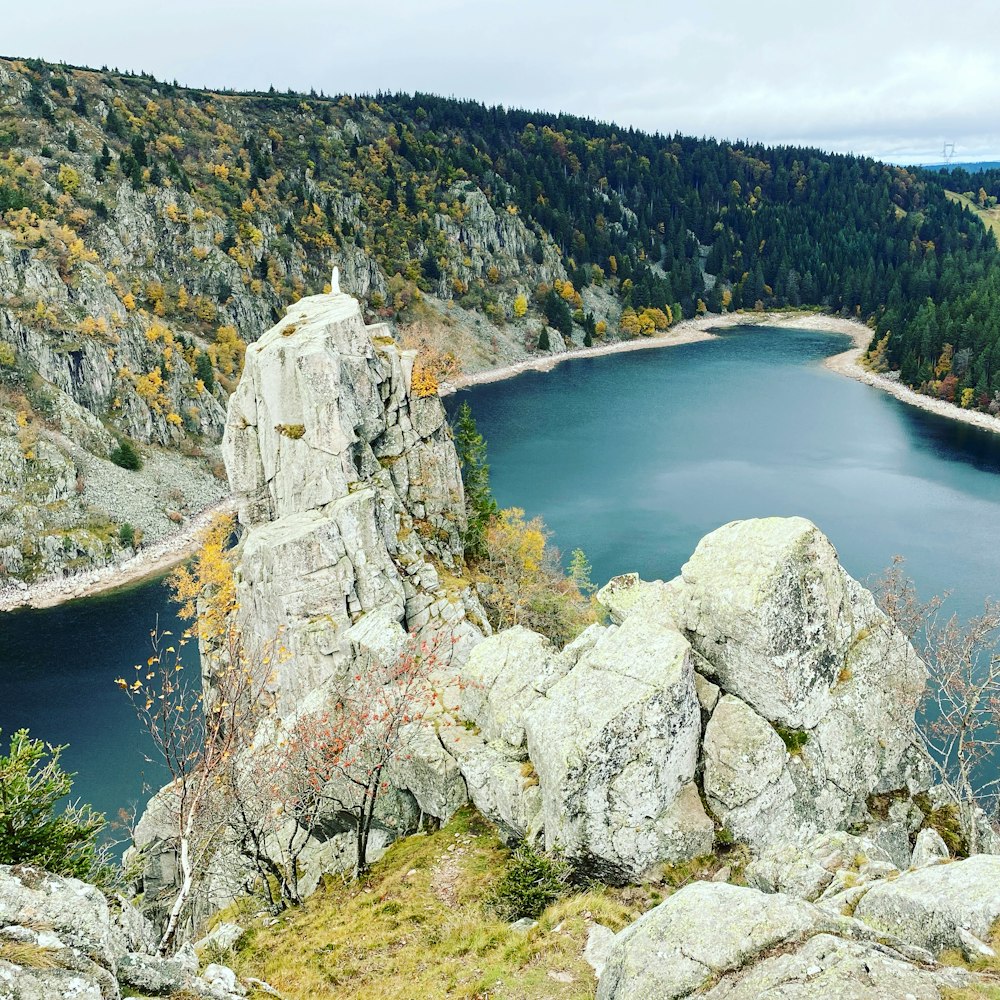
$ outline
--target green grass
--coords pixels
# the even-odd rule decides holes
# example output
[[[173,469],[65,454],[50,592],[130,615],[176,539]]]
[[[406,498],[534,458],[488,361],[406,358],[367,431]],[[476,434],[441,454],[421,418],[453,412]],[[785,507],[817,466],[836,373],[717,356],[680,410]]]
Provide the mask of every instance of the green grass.
[[[971,962],[965,960],[961,952],[956,950],[946,952],[939,957],[943,965],[968,969],[984,977],[984,981],[962,988],[946,990],[942,993],[942,1000],[1000,1000],[1000,920],[993,925],[987,943],[998,953],[994,957],[977,959]]]
[[[1000,207],[987,209],[981,207],[964,195],[955,192],[945,191],[945,195],[949,200],[963,205],[980,218],[983,223],[995,236],[1000,245]]]
[[[288,1000],[355,1000],[359,997],[377,997],[381,1000],[411,1000],[415,997],[475,1000],[582,1000],[595,996],[596,980],[582,954],[591,920],[619,930],[650,906],[656,897],[634,889],[616,893],[602,888],[576,891],[543,910],[536,927],[527,932],[514,931],[483,904],[491,884],[504,873],[510,856],[491,826],[471,810],[463,810],[437,833],[413,836],[395,844],[361,883],[332,879],[300,908],[289,912],[271,927],[251,923],[232,960],[238,973],[266,980]]]

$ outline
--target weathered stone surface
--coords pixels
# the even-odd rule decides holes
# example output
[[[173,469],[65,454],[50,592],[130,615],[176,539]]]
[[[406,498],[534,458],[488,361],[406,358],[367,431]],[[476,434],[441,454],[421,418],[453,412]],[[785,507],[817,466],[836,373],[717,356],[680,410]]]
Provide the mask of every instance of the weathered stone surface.
[[[910,867],[915,869],[950,860],[950,854],[946,845],[936,830],[928,828],[918,832],[910,863]]]
[[[631,617],[619,628],[608,629],[571,669],[528,707],[524,719],[529,755],[540,778],[546,843],[588,863],[612,878],[638,874],[657,861],[687,856],[675,846],[671,811],[680,790],[693,779],[701,728],[690,646],[675,628]]]
[[[837,896],[844,890],[858,886],[868,886],[875,881],[899,873],[889,855],[870,839],[838,831],[819,835],[804,845],[789,843],[768,848],[748,865],[745,874],[748,884],[765,892],[777,892],[811,901],[823,901]]]
[[[785,773],[786,749],[784,743],[769,723],[741,700],[728,694],[721,698],[706,728],[704,744],[705,768],[705,791],[711,805],[739,839],[748,836],[749,824],[760,821],[758,814],[762,808],[769,812],[762,820],[768,824],[776,820],[772,810],[786,808],[794,790]]]
[[[588,935],[584,950],[584,958],[593,969],[596,977],[600,978],[609,956],[614,943],[615,935],[611,929],[601,924],[592,924],[588,930]]]
[[[764,950],[790,940],[801,940],[817,925],[817,910],[810,904],[780,896],[766,894],[721,883],[696,882],[686,886],[617,935],[599,983],[598,1000],[670,1000],[691,994],[711,977],[739,967]]]
[[[690,883],[616,936],[598,985],[597,1000],[672,1000],[694,994],[729,1000],[769,997],[834,998],[869,1000],[890,1000],[907,994],[893,991],[893,982],[909,984],[917,997],[938,998],[943,988],[965,985],[974,979],[969,973],[956,970],[938,971],[925,967],[932,961],[929,953],[889,934],[882,933],[851,918],[837,916],[803,900],[715,882]],[[872,960],[870,975],[865,971],[867,961]]]
[[[521,626],[514,626],[480,643],[473,651],[462,672],[466,685],[462,700],[463,713],[479,725],[484,741],[502,740],[512,755],[526,758],[524,716],[529,706],[566,672],[570,665],[566,657],[560,657],[548,639]]]
[[[243,377],[230,400],[223,446],[230,482],[248,532],[241,545],[238,584],[243,623],[263,644],[280,632],[292,658],[278,669],[278,688],[284,692],[282,712],[294,711],[300,698],[338,675],[354,655],[343,634],[367,614],[385,610],[406,628],[424,626],[435,613],[447,611],[450,628],[469,633],[471,627],[464,617],[467,595],[448,595],[433,562],[452,567],[461,550],[465,500],[460,472],[440,400],[411,393],[412,358],[399,352],[383,327],[365,327],[357,300],[342,294],[306,298],[292,306],[287,317],[248,348]]]
[[[947,990],[960,989],[975,979],[963,970],[942,968],[932,969],[909,962],[879,944],[851,941],[829,934],[818,934],[792,951],[767,958],[749,968],[726,974],[717,985],[700,995],[709,1000],[760,1000],[766,998],[789,1000],[940,1000]]]
[[[57,877],[35,867],[0,865],[0,926],[43,927],[54,936],[44,946],[77,949],[114,975],[118,959],[126,950],[123,938],[114,926],[107,899],[96,887],[76,879]]]
[[[15,942],[19,946],[0,960],[0,1000],[119,1000],[120,984],[147,994],[167,996],[175,993],[215,1000],[233,1000],[246,994],[234,980],[212,982],[199,977],[197,957],[188,945],[171,958],[163,959],[153,954],[147,927],[128,904],[120,914],[96,887],[75,879],[56,876],[33,867],[0,865],[0,942]],[[132,950],[136,944],[143,945],[148,951]]]
[[[814,729],[831,710],[838,685],[848,682],[845,672],[866,671],[890,653],[897,659],[893,691],[911,711],[924,677],[923,667],[902,636],[887,623],[868,594],[840,568],[835,549],[814,524],[800,517],[735,521],[704,537],[682,570],[683,624],[695,648],[710,662],[714,681],[746,702],[767,719],[793,729]]]
[[[1000,916],[1000,856],[978,855],[966,860],[930,866],[907,872],[895,880],[876,883],[862,898],[855,911],[856,916],[872,926],[904,938],[936,954],[948,949],[964,947],[960,931],[965,931],[981,940],[988,940],[991,926]]]

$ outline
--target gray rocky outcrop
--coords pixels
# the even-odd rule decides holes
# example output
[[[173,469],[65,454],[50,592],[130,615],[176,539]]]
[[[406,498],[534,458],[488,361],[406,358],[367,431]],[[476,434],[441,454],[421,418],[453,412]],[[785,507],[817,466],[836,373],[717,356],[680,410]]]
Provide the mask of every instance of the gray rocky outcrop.
[[[991,929],[1000,917],[1000,857],[984,854],[951,863],[927,866],[906,872],[895,879],[882,881],[872,886],[860,900],[855,910],[856,917],[872,925],[903,937],[936,954],[948,949],[966,949],[970,946],[969,936],[981,942],[989,940]]]
[[[562,653],[525,629],[511,629],[478,645],[465,669],[469,683],[462,709],[492,753],[460,744],[456,752],[477,806],[510,829],[533,836],[604,873],[633,878],[656,862],[673,861],[710,851],[715,826],[759,852],[855,826],[869,828],[880,862],[903,869],[909,864],[909,837],[921,823],[908,796],[929,786],[928,762],[916,744],[914,713],[926,671],[910,645],[877,607],[872,596],[844,572],[830,543],[815,525],[801,518],[769,518],[728,524],[703,539],[677,579],[645,583],[632,573],[613,580],[597,594],[612,624],[592,627]],[[540,817],[518,789],[514,762],[526,762],[538,777]],[[900,800],[884,821],[869,813],[869,796],[892,789]],[[483,760],[488,758],[492,783],[483,776]]]
[[[859,1000],[888,1000],[908,995],[938,1000],[945,990],[959,988],[975,981],[975,976],[963,970],[934,967],[930,954],[905,941],[851,918],[833,915],[801,899],[713,882],[698,882],[686,886],[616,936],[599,981],[597,1000],[672,1000],[697,994],[715,1000],[746,1000],[767,996],[820,1000],[843,997]]]
[[[189,946],[168,960],[156,956],[154,929],[123,899],[111,901],[97,888],[78,879],[56,876],[34,867],[0,865],[0,1000],[115,1000],[138,989],[145,995],[199,997],[209,1000],[234,1000],[247,994],[231,971],[217,966],[211,977],[198,976],[198,959]]]
[[[263,742],[281,740],[301,717],[327,710],[347,677],[396,660],[414,632],[444,634],[439,665],[442,685],[447,686],[488,626],[477,598],[458,578],[465,518],[463,484],[444,409],[435,392],[413,387],[414,352],[398,350],[384,326],[366,327],[357,300],[340,293],[301,299],[276,326],[247,348],[243,378],[230,400],[222,448],[243,531],[235,552],[238,628],[249,656],[269,661],[268,704],[274,709],[257,734]],[[469,798],[458,764],[429,724],[409,727],[406,756],[387,771],[393,788],[381,794],[368,850],[371,861],[395,838],[413,830],[422,815],[446,819]],[[148,913],[160,920],[178,878],[169,788],[154,796],[133,836],[144,866],[140,886]],[[322,873],[354,865],[353,818],[333,806],[301,837],[307,841],[300,859],[303,887],[317,886]],[[183,933],[192,934],[200,921],[242,890],[244,867],[235,838],[220,837],[212,875],[200,883]],[[202,648],[203,677],[210,696],[217,651]]]
[[[243,378],[230,401],[222,451],[246,533],[239,551],[239,595],[245,627],[265,643],[280,633],[291,654],[286,667],[279,667],[280,712],[292,712],[304,697],[335,677],[359,652],[349,633],[367,614],[386,615],[406,629],[420,628],[434,618],[468,640],[480,635],[464,613],[472,595],[449,592],[440,573],[461,557],[465,507],[461,476],[440,399],[412,392],[413,353],[398,351],[385,327],[365,327],[357,300],[342,294],[305,298],[291,308],[287,317],[247,349]]]

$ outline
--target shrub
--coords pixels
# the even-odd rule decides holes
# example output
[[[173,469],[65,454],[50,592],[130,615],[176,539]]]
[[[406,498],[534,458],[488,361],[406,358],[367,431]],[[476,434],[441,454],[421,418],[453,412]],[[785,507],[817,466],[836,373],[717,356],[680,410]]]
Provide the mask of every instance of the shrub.
[[[302,424],[277,424],[274,428],[278,433],[293,440],[301,439],[305,433],[305,426]]]
[[[807,731],[787,728],[776,724],[775,730],[784,743],[789,753],[793,756],[799,755],[809,739],[809,735]]]
[[[73,775],[65,773],[59,765],[64,746],[55,747],[30,737],[26,729],[14,733],[10,739],[8,756],[0,755],[0,785],[5,793],[0,798],[0,864],[35,864],[57,875],[76,877],[106,883],[111,874],[96,840],[105,826],[104,816],[74,802],[66,803],[58,813],[57,807],[71,791]]]
[[[489,889],[486,895],[486,903],[502,920],[513,921],[523,918],[537,918],[545,908],[557,899],[567,894],[571,869],[565,861],[533,850],[529,845],[523,844],[511,854],[505,871]]]
[[[110,460],[121,468],[132,471],[136,471],[142,468],[142,459],[134,443],[126,438],[122,438],[109,455]]]
[[[130,523],[126,522],[120,525],[119,530],[119,540],[123,546],[135,547],[136,536],[134,527]]]

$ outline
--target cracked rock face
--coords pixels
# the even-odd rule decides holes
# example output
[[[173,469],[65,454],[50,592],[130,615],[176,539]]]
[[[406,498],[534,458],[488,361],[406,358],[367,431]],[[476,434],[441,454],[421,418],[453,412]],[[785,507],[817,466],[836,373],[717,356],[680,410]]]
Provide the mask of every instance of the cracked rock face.
[[[0,954],[0,999],[15,1000],[116,1000],[122,996],[121,984],[160,996],[181,995],[202,997],[206,1000],[234,1000],[247,994],[232,975],[231,987],[199,978],[197,957],[189,947],[170,960],[156,957],[154,930],[129,903],[119,899],[114,907],[98,888],[73,878],[59,877],[30,866],[0,866],[0,946],[10,946]]]
[[[966,986],[976,978],[963,970],[928,967],[929,953],[850,918],[834,916],[809,903],[780,894],[768,895],[751,889],[717,883],[699,882],[687,885],[615,937],[598,985],[597,1000],[672,1000],[696,994],[716,1000],[750,1000],[765,996],[811,1000],[846,998],[853,1000],[889,1000],[907,995],[928,1000],[938,1000],[946,989]]]
[[[357,301],[341,293],[303,299],[291,308],[287,317],[247,349],[243,378],[230,401],[222,452],[246,534],[239,553],[238,583],[244,620],[263,643],[282,631],[291,658],[278,670],[283,712],[292,712],[301,699],[337,675],[357,652],[345,634],[369,612],[385,612],[409,630],[436,618],[460,626],[465,604],[442,587],[438,567],[452,567],[461,554],[465,495],[441,400],[411,392],[413,356],[396,348],[384,327],[365,327]]]
[[[482,750],[469,751],[476,760],[467,778],[478,806],[506,826],[527,834],[518,817],[529,816],[547,846],[560,848],[606,875],[616,870],[635,876],[658,861],[675,861],[711,850],[712,826],[694,784],[682,801],[681,791],[698,780],[706,807],[719,825],[757,851],[870,821],[866,800],[875,791],[915,791],[928,783],[915,745],[914,712],[926,671],[908,643],[876,606],[873,597],[843,571],[831,544],[815,526],[801,518],[772,518],[728,524],[703,539],[678,578],[667,582],[642,582],[634,573],[613,579],[598,595],[613,624],[593,627],[558,655],[541,636],[515,628],[478,645],[466,669],[471,683],[462,708],[496,756],[489,768],[508,792],[498,797],[484,787]],[[517,795],[508,759],[524,761],[526,753],[541,790],[541,819]]]

